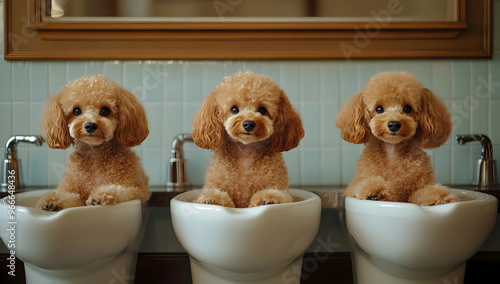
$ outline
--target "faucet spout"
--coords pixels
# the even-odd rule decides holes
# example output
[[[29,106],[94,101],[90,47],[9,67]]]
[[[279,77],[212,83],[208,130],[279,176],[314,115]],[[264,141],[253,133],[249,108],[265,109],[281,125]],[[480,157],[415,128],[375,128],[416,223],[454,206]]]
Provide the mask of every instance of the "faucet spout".
[[[183,147],[184,142],[193,142],[193,138],[192,138],[191,134],[179,134],[173,139],[172,143],[171,154],[171,158],[183,158]]]
[[[464,145],[469,142],[474,141],[478,141],[481,143],[482,147],[482,153],[481,157],[484,159],[489,159],[493,158],[493,149],[491,141],[488,136],[481,134],[474,134],[470,135],[457,135],[456,138],[458,142],[460,145]]]
[[[475,141],[479,141],[482,145],[481,150],[481,156],[478,160],[476,164],[476,168],[473,177],[472,184],[482,186],[488,186],[496,183],[497,176],[496,169],[496,162],[493,158],[493,149],[491,141],[488,136],[481,134],[472,134],[470,135],[457,135],[456,138],[460,145],[464,145],[469,142]]]
[[[186,162],[183,155],[183,144],[186,142],[193,142],[192,134],[179,134],[174,138],[172,142],[171,153],[171,157],[169,163],[169,170],[168,177],[167,188],[176,191],[182,191],[191,187],[188,181]]]
[[[45,140],[41,136],[27,135],[16,135],[11,137],[10,137],[6,143],[5,152],[5,158],[2,164],[3,167],[2,172],[3,180],[0,188],[0,192],[14,191],[18,192],[22,191],[24,186],[22,182],[22,176],[20,172],[20,165],[19,165],[21,161],[17,159],[17,153],[16,149],[19,142],[24,143],[28,143],[33,144],[37,146],[41,146]]]
[[[43,137],[31,135],[16,135],[9,138],[6,144],[5,159],[17,159],[16,154],[17,156],[16,149],[17,145],[19,142],[35,144],[36,146],[40,146],[42,145],[44,141]]]

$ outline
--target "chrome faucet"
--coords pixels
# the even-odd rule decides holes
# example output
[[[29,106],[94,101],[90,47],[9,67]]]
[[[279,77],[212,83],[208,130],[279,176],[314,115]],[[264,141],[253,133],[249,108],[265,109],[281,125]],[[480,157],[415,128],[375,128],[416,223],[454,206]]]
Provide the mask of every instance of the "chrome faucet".
[[[188,181],[188,178],[186,165],[186,161],[183,156],[183,147],[184,142],[193,142],[192,134],[179,134],[172,140],[171,156],[169,164],[169,172],[168,177],[167,188],[176,191],[181,191],[189,189],[191,187]]]
[[[473,134],[469,135],[457,135],[456,138],[459,144],[462,145],[472,141],[479,141],[482,146],[481,152],[481,156],[477,161],[475,170],[473,174],[473,179],[472,184],[477,185],[483,187],[495,184],[497,175],[496,170],[496,162],[493,158],[493,149],[491,141],[486,135],[480,134]]]
[[[21,161],[17,159],[17,154],[16,149],[17,143],[21,142],[34,144],[40,146],[43,144],[44,140],[42,137],[30,135],[16,135],[9,138],[6,144],[5,154],[5,158],[2,164],[3,168],[2,173],[3,177],[0,192],[7,192],[11,189],[15,189],[15,192],[19,192],[23,191],[24,183],[23,185],[22,176],[20,170],[20,163]]]

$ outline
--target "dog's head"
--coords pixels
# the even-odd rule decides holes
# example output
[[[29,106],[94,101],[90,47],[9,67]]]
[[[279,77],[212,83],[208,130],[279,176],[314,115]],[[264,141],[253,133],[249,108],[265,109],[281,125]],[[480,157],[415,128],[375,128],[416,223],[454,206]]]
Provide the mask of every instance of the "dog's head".
[[[348,101],[337,117],[335,123],[341,130],[343,139],[354,144],[366,143],[372,135],[385,142],[395,144],[413,137],[417,138],[422,148],[434,148],[443,144],[450,134],[452,126],[450,117],[444,103],[428,89],[423,87],[421,83],[411,72],[384,72],[373,76],[362,90]]]
[[[137,98],[115,82],[108,79],[101,75],[93,76],[85,75],[67,84],[59,94],[49,98],[46,110],[42,119],[42,125],[45,130],[45,137],[50,148],[67,149],[76,139],[91,145],[98,145],[114,138],[117,142],[131,147],[139,144],[146,139],[149,133],[145,111]]]
[[[214,150],[220,147],[227,138],[245,144],[253,143],[271,139],[271,149],[276,152],[287,151],[296,147],[304,136],[304,132],[299,114],[294,109],[283,90],[277,86],[273,79],[264,75],[256,75],[248,71],[223,78],[222,83],[215,87],[215,90],[206,97],[200,109],[195,116],[193,122],[193,139],[199,147]]]

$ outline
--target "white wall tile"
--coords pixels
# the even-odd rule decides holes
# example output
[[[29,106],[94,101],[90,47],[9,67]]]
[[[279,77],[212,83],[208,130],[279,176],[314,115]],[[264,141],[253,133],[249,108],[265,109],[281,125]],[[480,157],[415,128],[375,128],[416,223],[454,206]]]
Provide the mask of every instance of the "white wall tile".
[[[1,145],[5,145],[5,144],[12,134],[12,103],[8,102],[9,103],[0,102],[0,141]]]
[[[145,64],[144,64],[142,72],[142,84],[145,94],[144,101],[153,102],[161,102],[163,98],[164,88],[164,80],[167,75],[164,69],[164,65],[160,62],[150,62]]]
[[[103,74],[104,61],[89,61],[84,63],[84,74],[94,75]],[[139,75],[141,74],[136,74]]]
[[[452,73],[451,66],[451,60],[434,60],[432,63],[432,83],[433,84],[426,86],[438,96],[443,99],[451,99],[452,84],[451,77]]]
[[[68,63],[67,68],[67,80],[68,82],[76,79],[86,74],[85,69],[85,62],[79,61],[73,61]],[[100,73],[95,74],[96,75]]]
[[[470,97],[471,87],[471,62],[467,60],[457,60],[452,63],[452,95],[453,99],[466,99]]]
[[[48,79],[49,95],[53,95],[59,93],[66,84],[70,81],[77,78],[67,78],[67,63],[65,62],[53,61],[55,62],[49,62],[48,69]],[[32,76],[36,76],[36,74],[32,74]]]
[[[339,79],[341,103],[344,104],[347,100],[347,99],[351,97],[357,93],[361,90],[363,86],[358,86],[358,65],[352,61],[348,63],[340,63],[339,67],[340,71],[340,79]]]
[[[17,61],[12,64],[12,92],[14,101],[22,101],[27,102],[30,100],[29,93],[29,63],[25,61]]]
[[[303,126],[305,130],[305,137],[302,139],[301,144],[303,146],[308,146],[319,147],[321,143],[321,133],[320,129],[321,123],[321,109],[319,103],[311,103],[307,102],[302,104],[301,111],[301,115],[303,123]]]
[[[341,156],[340,147],[328,148],[330,147],[322,147],[320,151],[320,166],[319,171],[321,176],[320,185],[338,185],[342,184],[342,180],[341,175],[342,171],[341,167]]]
[[[246,67],[258,67],[259,72],[272,75],[279,84],[284,89],[303,118],[306,136],[297,149],[284,153],[290,174],[290,183],[294,185],[331,184],[348,184],[354,175],[356,162],[363,147],[340,140],[340,132],[334,125],[335,118],[345,100],[359,91],[370,77],[380,70],[408,70],[416,72],[424,84],[443,98],[453,113],[453,135],[474,132],[483,132],[490,135],[495,147],[500,143],[500,128],[497,124],[500,119],[496,110],[500,104],[500,78],[495,72],[500,72],[500,61],[496,60],[425,60],[417,62],[411,60],[381,61],[370,60],[334,61],[266,61],[262,62],[218,61],[119,61],[67,62],[61,61],[13,63],[0,59],[1,80],[5,86],[0,91],[0,119],[6,122],[0,125],[0,138],[7,139],[13,132],[37,134],[45,97],[58,92],[67,82],[87,73],[103,73],[133,91],[146,105],[151,132],[150,136],[141,146],[133,149],[145,160],[154,159],[155,169],[151,168],[154,183],[165,183],[171,142],[176,134],[190,132],[193,117],[205,96],[226,76]],[[443,147],[431,152],[438,181],[454,184],[468,182],[464,172],[469,170],[473,165],[462,165],[472,160],[470,147],[459,147],[451,138]],[[66,155],[71,151],[47,149],[37,151],[47,152],[47,171],[45,180],[40,179],[41,184],[56,185],[64,171]],[[198,176],[193,180],[200,183],[212,152],[191,146],[189,170]],[[28,171],[35,170],[37,163],[29,161]],[[30,182],[35,182],[40,174],[28,175]],[[32,151],[25,151],[25,156],[29,159]],[[148,76],[153,76],[154,81],[144,81]],[[39,152],[32,152],[39,157],[44,156]],[[10,95],[16,90],[14,101]],[[480,90],[476,96],[474,89]],[[159,83],[152,86],[151,82]]]
[[[2,88],[0,88],[0,102],[11,102],[13,98],[12,97],[12,71],[11,62],[7,61],[2,58],[0,58],[0,86],[2,86]]]
[[[30,73],[28,77],[29,79],[30,94],[30,98],[31,102],[41,102],[45,101],[48,96],[48,66],[47,62],[41,61],[37,61],[33,62],[30,62]]]
[[[273,76],[285,90],[303,118],[306,134],[298,149],[285,153],[290,173],[290,183],[294,185],[330,184],[348,184],[354,175],[356,160],[364,146],[350,144],[340,139],[340,132],[334,125],[335,118],[345,100],[360,90],[369,78],[379,70],[408,68],[419,73],[434,91],[447,102],[453,112],[453,134],[476,132],[483,132],[490,135],[495,145],[499,144],[500,130],[497,126],[498,115],[496,104],[500,104],[496,97],[497,81],[496,70],[500,70],[500,60],[429,60],[422,62],[406,61],[329,61],[295,62],[291,61],[259,62],[205,62],[158,61],[152,62],[127,61],[79,62],[34,62],[13,64],[4,60],[0,64],[0,70],[15,77],[17,81],[11,80],[9,75],[2,77],[6,85],[1,94],[5,103],[0,105],[1,117],[6,123],[0,126],[2,130],[1,136],[5,141],[13,132],[37,134],[46,94],[55,94],[70,80],[92,70],[102,72],[134,91],[145,101],[151,132],[150,137],[139,147],[135,148],[139,155],[155,165],[152,182],[165,183],[171,141],[176,134],[190,132],[193,117],[207,93],[225,76],[246,66],[263,66],[259,70]],[[471,147],[458,147],[451,138],[443,148],[431,152],[438,181],[454,184],[468,182],[463,173],[473,166],[462,164],[471,162]],[[67,150],[37,149],[37,158],[44,155],[38,151],[47,151],[48,165],[45,180],[40,179],[41,184],[55,185],[64,169]],[[200,183],[211,153],[205,149],[191,156],[189,170],[197,175],[196,181]],[[154,88],[143,79],[149,75],[158,74]],[[15,95],[13,105],[8,88],[21,91]],[[28,171],[34,170],[36,163],[31,162],[26,166]],[[480,97],[470,92],[479,87]],[[27,85],[30,93],[27,97],[23,91]],[[40,76],[42,70],[47,70],[44,75]],[[29,158],[31,151],[24,153]],[[315,156],[319,156],[318,161],[313,161]],[[39,178],[30,178],[30,183]],[[193,144],[190,149],[197,149]]]
[[[189,102],[196,102],[202,99],[206,95],[203,91],[203,64],[196,62],[191,62],[183,65],[183,76],[182,80],[183,84],[183,100]]]
[[[110,78],[109,79],[114,81],[121,85],[123,85],[123,63],[120,61],[105,61],[103,65],[103,74]],[[72,76],[69,77],[72,78]]]
[[[312,148],[306,147],[301,149],[301,183],[309,185],[321,185],[321,152],[320,148]]]

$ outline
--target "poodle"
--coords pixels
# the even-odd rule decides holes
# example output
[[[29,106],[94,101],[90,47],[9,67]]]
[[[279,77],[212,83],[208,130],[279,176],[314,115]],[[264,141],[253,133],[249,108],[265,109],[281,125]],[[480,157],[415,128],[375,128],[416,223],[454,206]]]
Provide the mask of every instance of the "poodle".
[[[294,109],[283,90],[268,76],[255,74],[250,71],[244,72],[240,71],[233,76],[226,76],[222,81],[204,100],[201,107],[194,117],[192,136],[196,145],[205,149],[213,150],[214,154],[206,171],[205,182],[202,192],[196,202],[207,204],[214,204],[229,207],[253,207],[261,205],[293,202],[293,198],[288,189],[288,173],[281,152],[290,150],[297,147],[304,134],[301,118]]]
[[[37,203],[37,208],[50,211],[58,211],[66,208],[79,206],[108,205],[135,199],[148,200],[150,193],[148,185],[148,179],[137,155],[128,148],[138,145],[144,141],[149,133],[145,111],[137,98],[123,87],[101,75],[94,76],[86,75],[67,84],[60,93],[48,99],[48,103],[42,119],[42,125],[45,130],[45,138],[49,147],[57,149],[66,149],[74,144],[75,151],[70,154],[67,159],[67,168],[64,176],[56,190],[47,193]]]
[[[433,171],[430,159],[422,148],[436,148],[443,144],[449,137],[452,126],[451,119],[443,102],[427,88],[423,87],[421,82],[410,72],[384,72],[374,75],[362,90],[348,101],[336,118],[335,124],[341,131],[342,138],[348,142],[357,144],[364,143],[365,148],[357,163],[355,177],[345,190],[345,196],[361,199],[408,202],[420,205],[436,205],[458,201],[460,199],[445,187],[437,183]]]

